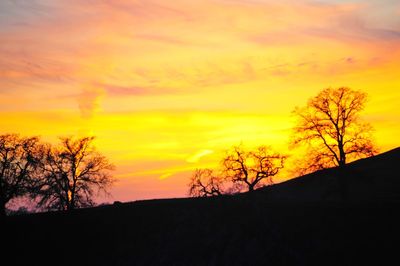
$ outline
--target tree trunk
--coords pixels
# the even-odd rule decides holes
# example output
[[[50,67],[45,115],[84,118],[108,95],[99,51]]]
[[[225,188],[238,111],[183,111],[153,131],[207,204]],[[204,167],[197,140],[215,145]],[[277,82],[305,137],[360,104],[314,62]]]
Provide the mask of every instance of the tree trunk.
[[[74,210],[75,208],[75,202],[74,198],[76,197],[72,196],[70,201],[68,203],[68,211]]]
[[[5,216],[6,218],[6,208],[5,204],[6,205],[4,201],[2,200],[0,200],[0,220],[4,218]]]
[[[73,210],[74,209],[74,205],[72,201],[68,201],[66,210],[69,211]]]
[[[346,163],[346,154],[344,150],[344,147],[342,141],[339,141],[338,145],[339,151],[339,167],[343,167]]]
[[[248,188],[249,193],[250,192],[254,191],[254,184],[250,184]]]
[[[0,220],[4,220],[3,219],[6,215],[6,194],[4,192],[4,187],[3,189],[2,185],[0,181]],[[1,178],[3,175],[2,173]],[[3,170],[4,172],[4,167]]]

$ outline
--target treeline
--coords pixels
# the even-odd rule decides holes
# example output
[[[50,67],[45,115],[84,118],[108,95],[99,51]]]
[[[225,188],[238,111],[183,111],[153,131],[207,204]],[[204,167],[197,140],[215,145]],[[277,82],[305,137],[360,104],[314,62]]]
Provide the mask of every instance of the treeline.
[[[348,162],[359,158],[371,156],[378,152],[372,140],[372,127],[360,119],[359,114],[364,108],[367,98],[366,93],[345,87],[335,88],[329,88],[322,90],[317,96],[310,98],[306,106],[300,108],[296,107],[293,113],[298,119],[297,124],[293,129],[290,146],[294,148],[305,145],[305,153],[302,159],[296,162],[296,170],[299,175],[330,167],[342,167]],[[222,160],[218,169],[196,169],[190,179],[189,188],[189,195],[195,197],[207,197],[253,190],[258,187],[270,185],[274,183],[273,177],[277,175],[283,167],[287,156],[272,151],[270,147],[264,146],[248,151],[239,146],[232,148]],[[341,182],[344,187],[345,182]]]
[[[75,138],[71,137],[60,138],[59,145],[53,145],[41,142],[38,137],[22,137],[16,134],[5,134],[0,136],[0,216],[6,216],[6,204],[17,197],[28,197],[38,209],[51,210],[71,210],[76,208],[93,206],[96,192],[106,192],[114,180],[110,174],[114,167],[107,158],[96,151],[93,145],[94,137]]]

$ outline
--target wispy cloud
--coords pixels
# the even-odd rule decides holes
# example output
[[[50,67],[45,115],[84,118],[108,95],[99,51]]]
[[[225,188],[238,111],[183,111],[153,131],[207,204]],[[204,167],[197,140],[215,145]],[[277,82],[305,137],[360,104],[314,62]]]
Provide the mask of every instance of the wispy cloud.
[[[160,42],[164,44],[181,45],[190,45],[190,42],[186,41],[183,40],[178,37],[174,37],[165,35],[145,34],[134,35],[134,39],[138,39],[147,40],[155,42]]]
[[[96,88],[85,88],[77,98],[82,118],[88,119],[92,118],[95,112],[99,109],[100,105],[100,101],[104,94],[104,91],[100,89]]]
[[[190,156],[185,160],[188,162],[193,163],[197,162],[203,157],[211,154],[215,152],[212,150],[207,149],[203,149]]]
[[[154,95],[173,94],[178,92],[176,89],[172,88],[160,87],[162,88],[155,86],[124,86],[108,84],[98,84],[99,87],[103,88],[107,95],[111,97],[118,97],[133,96],[150,95]]]

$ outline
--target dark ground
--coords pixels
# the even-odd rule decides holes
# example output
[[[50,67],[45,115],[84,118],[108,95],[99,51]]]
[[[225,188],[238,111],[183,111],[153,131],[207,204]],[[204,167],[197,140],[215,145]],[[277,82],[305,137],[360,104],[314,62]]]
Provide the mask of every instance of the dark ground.
[[[202,199],[174,199],[133,202],[80,210],[69,213],[48,213],[8,217],[2,225],[0,265],[368,265],[399,265],[400,243],[400,216],[400,178],[398,167],[400,160],[400,150],[396,149],[387,153],[351,164],[342,173],[335,169],[320,172],[249,194]],[[339,198],[337,178],[346,176],[348,197],[345,202]]]

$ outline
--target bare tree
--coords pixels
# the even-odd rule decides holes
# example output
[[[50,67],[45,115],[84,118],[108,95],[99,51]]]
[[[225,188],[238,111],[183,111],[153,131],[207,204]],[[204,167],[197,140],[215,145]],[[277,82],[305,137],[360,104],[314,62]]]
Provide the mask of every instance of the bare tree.
[[[37,168],[38,160],[39,139],[36,137],[21,137],[15,134],[6,134],[4,135],[0,135],[0,216],[5,216],[6,204],[12,199],[17,197],[26,195],[29,191],[30,182],[32,181],[33,174]]]
[[[241,146],[235,146],[222,161],[223,170],[227,179],[231,180],[235,184],[233,185],[245,186],[248,191],[252,191],[257,187],[274,184],[273,183],[272,177],[278,174],[280,170],[284,167],[286,156],[271,152],[269,147],[263,146],[258,147],[256,150],[250,151],[245,151]]]
[[[87,137],[76,139],[69,137],[66,138],[61,138],[61,145],[56,147],[48,145],[44,152],[43,157],[42,168],[43,174],[39,180],[36,191],[36,195],[39,199],[38,203],[39,207],[44,207],[48,209],[65,210],[71,210],[77,208],[94,206],[93,198],[96,192],[103,192],[107,193],[107,190],[113,182],[110,172],[114,167],[105,157],[97,152],[92,144],[94,137]]]
[[[365,93],[345,87],[335,89],[329,88],[323,90],[315,97],[310,99],[306,107],[302,108],[296,108],[294,112],[299,118],[298,123],[294,130],[293,144],[296,146],[304,143],[308,145],[307,172],[334,166],[343,166],[349,161],[362,157],[370,156],[376,154],[376,149],[371,139],[371,132],[372,128],[369,124],[361,122],[359,116],[359,112],[363,110],[367,97]]]
[[[202,197],[215,196],[219,196],[223,194],[223,182],[222,178],[215,175],[212,169],[196,169],[193,174],[190,180],[189,187],[189,195],[193,197]]]

